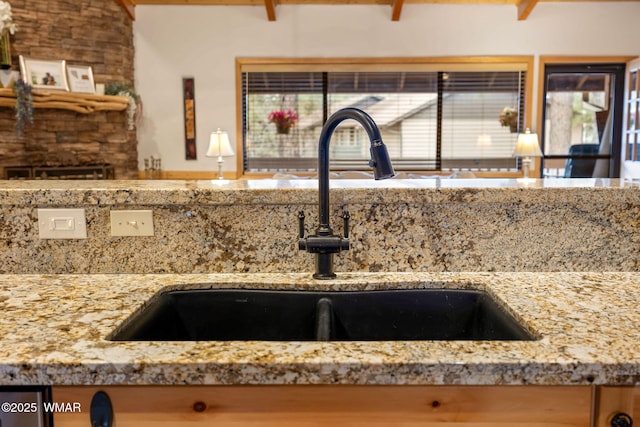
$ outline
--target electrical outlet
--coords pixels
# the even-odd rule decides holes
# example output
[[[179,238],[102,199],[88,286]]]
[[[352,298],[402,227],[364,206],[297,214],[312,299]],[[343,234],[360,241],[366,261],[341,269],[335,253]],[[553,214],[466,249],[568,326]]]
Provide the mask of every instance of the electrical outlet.
[[[39,234],[40,239],[87,239],[85,212],[84,209],[37,209]]]
[[[154,236],[153,217],[152,210],[110,210],[111,228],[111,236]]]

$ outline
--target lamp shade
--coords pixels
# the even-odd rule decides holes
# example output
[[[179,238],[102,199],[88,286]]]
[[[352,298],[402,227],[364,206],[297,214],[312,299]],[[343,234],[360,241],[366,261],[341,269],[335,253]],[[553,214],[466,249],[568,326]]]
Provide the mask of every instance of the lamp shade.
[[[537,134],[533,133],[527,128],[525,133],[519,133],[517,141],[513,154],[514,157],[541,157],[542,153],[539,144]]]
[[[222,131],[219,129],[216,131],[211,133],[209,146],[206,155],[208,157],[225,157],[234,155],[229,138],[227,131]]]

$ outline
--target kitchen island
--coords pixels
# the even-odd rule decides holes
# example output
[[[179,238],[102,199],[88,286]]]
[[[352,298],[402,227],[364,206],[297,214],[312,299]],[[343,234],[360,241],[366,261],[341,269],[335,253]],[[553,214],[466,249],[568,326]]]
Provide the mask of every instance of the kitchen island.
[[[46,384],[67,385],[123,384],[134,385],[172,384],[393,384],[439,385],[450,384],[492,385],[496,384],[525,385],[640,385],[640,348],[637,344],[640,327],[640,273],[569,273],[343,273],[334,281],[315,281],[307,274],[81,275],[1,275],[0,281],[0,381],[6,385]],[[539,339],[529,341],[272,342],[261,341],[191,342],[113,342],[106,338],[159,290],[202,287],[219,288],[351,290],[395,289],[441,287],[486,290]]]
[[[640,233],[638,227],[640,192],[637,183],[608,180],[548,180],[524,183],[514,180],[422,180],[331,182],[332,221],[340,233],[339,216],[343,207],[351,210],[351,249],[336,256],[337,280],[312,280],[313,256],[297,251],[298,211],[305,210],[312,225],[317,215],[317,181],[183,182],[5,182],[0,188],[0,359],[0,380],[4,386],[51,385],[55,400],[82,402],[82,414],[56,414],[56,426],[84,426],[92,394],[101,388],[112,395],[120,426],[144,426],[148,420],[163,421],[165,426],[183,426],[183,422],[246,425],[356,425],[435,425],[454,421],[462,425],[557,426],[606,426],[612,412],[640,412],[640,349],[637,344],[640,327]],[[262,341],[114,342],[107,338],[159,291],[201,288],[343,291],[430,288],[479,289],[489,293],[537,339],[529,341],[415,341],[299,342]],[[86,216],[87,239],[39,239],[37,209],[82,208]],[[152,237],[113,236],[108,219],[113,210],[152,210],[155,231]]]
[[[314,407],[337,406],[327,396],[337,398],[354,411],[364,404],[363,415],[373,403],[384,413],[391,406],[414,418],[417,406],[442,420],[479,418],[477,405],[495,416],[497,404],[511,408],[499,418],[486,418],[497,424],[530,426],[547,425],[551,416],[559,426],[584,425],[592,416],[609,416],[592,410],[594,395],[640,385],[640,348],[638,342],[640,293],[640,274],[615,272],[547,273],[471,273],[343,273],[334,281],[314,281],[309,274],[210,274],[12,275],[0,275],[0,381],[5,385],[54,385],[54,399],[81,402],[88,408],[91,394],[99,389],[109,390],[115,403],[151,401],[153,410],[168,416],[156,400],[180,402],[170,406],[184,416],[185,409],[193,417],[217,416],[231,405],[233,414],[241,407],[249,408],[243,399],[267,401],[272,408],[297,407],[296,399],[315,401]],[[106,338],[159,291],[200,288],[310,290],[366,290],[432,288],[481,289],[490,294],[538,339],[528,341],[268,342],[264,341],[114,342]],[[84,425],[87,409],[84,414],[56,414],[57,423],[65,426]],[[546,415],[540,421],[516,424],[513,420],[535,409]],[[470,418],[457,418],[464,411],[474,413]],[[460,395],[468,402],[460,409]],[[384,419],[379,412],[373,417],[380,421]],[[131,420],[140,420],[139,412]],[[261,406],[257,412],[269,411]]]

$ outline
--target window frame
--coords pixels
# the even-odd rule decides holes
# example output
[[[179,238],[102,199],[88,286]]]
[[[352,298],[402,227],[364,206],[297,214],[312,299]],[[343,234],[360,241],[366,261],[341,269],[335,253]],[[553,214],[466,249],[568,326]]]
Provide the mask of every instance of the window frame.
[[[625,179],[636,180],[640,178],[640,136],[640,104],[640,56],[627,62],[625,73],[624,117],[623,126],[623,149],[621,171],[621,177]],[[633,147],[630,147],[630,139],[633,140]],[[633,80],[635,75],[635,83]]]
[[[516,71],[526,71],[524,92],[525,96],[524,105],[524,128],[531,126],[533,103],[533,56],[462,56],[458,57],[415,57],[355,58],[288,58],[284,57],[264,58],[242,57],[236,58],[236,131],[238,136],[236,144],[238,176],[249,178],[262,178],[272,176],[272,173],[244,171],[244,156],[242,138],[243,102],[242,73],[247,72],[290,71],[321,71],[333,72],[346,71],[350,72],[365,71],[444,71]],[[519,176],[519,172],[494,171],[480,172],[474,172],[477,176],[486,177],[512,177]],[[434,171],[434,174],[443,173],[449,173]]]
[[[538,91],[537,119],[536,124],[538,133],[542,132],[544,128],[545,112],[546,102],[545,104],[546,91],[547,69],[550,68],[560,70],[563,65],[568,70],[575,70],[575,67],[594,65],[621,64],[626,64],[635,57],[631,56],[542,56],[539,58],[538,71]],[[619,176],[620,172],[621,150],[623,149],[621,138],[616,139],[612,137],[612,152],[610,156],[612,163],[611,173]],[[533,173],[535,177],[542,176],[542,167],[543,159],[539,158],[535,158],[535,165]],[[614,124],[614,129],[617,125],[621,131],[621,122]],[[616,112],[622,117],[623,111]],[[543,156],[546,158],[552,158],[555,156]],[[541,143],[544,143],[542,136]],[[614,147],[617,143],[619,147]],[[622,83],[624,86],[624,78]]]

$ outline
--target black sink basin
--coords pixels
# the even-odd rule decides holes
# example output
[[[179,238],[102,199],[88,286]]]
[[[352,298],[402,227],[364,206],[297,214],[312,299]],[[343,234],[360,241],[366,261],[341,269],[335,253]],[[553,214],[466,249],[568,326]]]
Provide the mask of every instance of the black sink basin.
[[[216,340],[312,341],[465,340],[531,340],[536,339],[485,292],[474,290],[433,289],[342,292],[306,291],[230,290],[207,290],[171,291],[158,295],[142,310],[131,317],[109,339],[117,341],[179,341]]]

